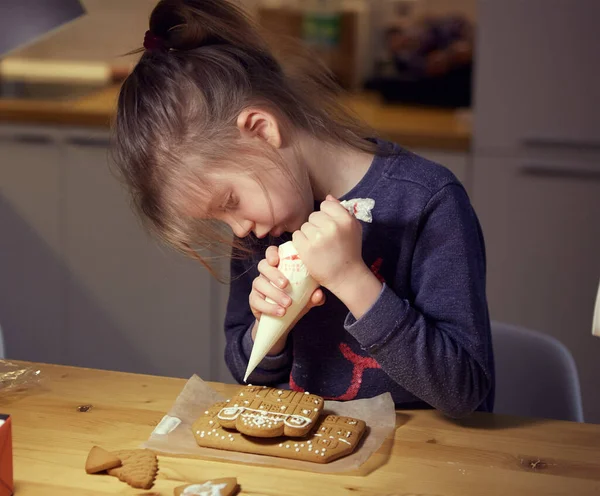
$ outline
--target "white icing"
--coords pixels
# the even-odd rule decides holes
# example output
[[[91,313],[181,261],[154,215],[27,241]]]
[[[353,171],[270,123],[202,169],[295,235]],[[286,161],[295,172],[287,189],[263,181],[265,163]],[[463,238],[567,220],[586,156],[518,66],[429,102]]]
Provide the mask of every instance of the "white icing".
[[[244,408],[243,408],[226,407],[221,409],[217,415],[218,418],[222,420],[235,420],[244,410]]]
[[[160,435],[165,435],[171,432],[181,424],[181,420],[176,417],[172,417],[168,415],[165,415],[154,429],[153,434]]]
[[[186,487],[182,493],[182,496],[222,496],[222,490],[227,487],[226,483],[219,484],[215,484],[210,481],[208,481],[202,484],[194,484]]]
[[[241,415],[242,419],[246,425],[250,423],[258,427],[271,426],[282,422],[289,427],[296,428],[303,428],[313,422],[310,418],[298,415],[271,412],[243,407],[226,407],[221,409],[217,415],[218,419],[231,421],[236,419]],[[281,409],[284,410],[286,406],[282,406]]]
[[[348,440],[342,438],[338,438],[338,440],[345,443],[349,445],[351,445],[351,443],[347,441]]]

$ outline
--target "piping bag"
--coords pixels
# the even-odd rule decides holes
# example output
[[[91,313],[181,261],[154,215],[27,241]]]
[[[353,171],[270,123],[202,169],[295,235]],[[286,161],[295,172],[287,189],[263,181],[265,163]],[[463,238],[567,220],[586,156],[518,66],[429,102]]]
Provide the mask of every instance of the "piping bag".
[[[245,383],[251,374],[281,337],[285,334],[293,322],[308,303],[313,293],[319,286],[309,273],[304,264],[300,259],[293,243],[289,241],[280,245],[278,251],[280,260],[278,268],[288,280],[289,284],[284,290],[292,301],[284,316],[280,317],[268,315],[262,315],[259,322],[254,343],[244,379]],[[341,202],[344,207],[359,220],[366,222],[372,222],[372,216],[371,212],[375,203],[373,199],[355,199]],[[275,303],[272,299],[266,298],[268,303]]]

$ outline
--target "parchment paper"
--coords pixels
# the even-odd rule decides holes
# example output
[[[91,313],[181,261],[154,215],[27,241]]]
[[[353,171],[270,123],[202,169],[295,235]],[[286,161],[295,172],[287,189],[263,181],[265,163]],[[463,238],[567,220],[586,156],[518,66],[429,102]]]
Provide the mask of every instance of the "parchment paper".
[[[192,423],[214,403],[228,399],[223,397],[196,375],[189,379],[170,410],[142,447],[151,449],[159,453],[177,455],[187,455],[255,464],[270,465],[279,467],[329,473],[350,471],[358,468],[376,451],[380,448],[386,438],[394,432],[396,419],[394,403],[390,394],[386,393],[370,399],[363,399],[345,402],[325,401],[323,414],[333,414],[353,417],[364,420],[369,427],[358,448],[353,454],[326,464],[322,464],[261,455],[255,455],[202,447],[198,446],[192,432]]]

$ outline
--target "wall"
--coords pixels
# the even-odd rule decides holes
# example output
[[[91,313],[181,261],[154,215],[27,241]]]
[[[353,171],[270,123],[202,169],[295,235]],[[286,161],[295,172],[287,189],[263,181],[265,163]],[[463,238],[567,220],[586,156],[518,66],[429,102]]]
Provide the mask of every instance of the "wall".
[[[48,38],[10,54],[16,57],[95,61],[116,60],[131,61],[136,59],[130,57],[120,58],[123,54],[141,46],[144,34],[148,27],[148,18],[157,0],[80,0],[89,15],[66,26]],[[414,15],[427,13],[438,14],[453,12],[461,13],[472,19],[476,16],[476,0],[414,0]],[[387,0],[343,0],[348,7],[357,8],[364,4],[370,5],[374,11],[374,17],[385,11],[384,6]],[[251,13],[262,0],[240,0],[241,4]],[[292,0],[279,1],[288,5]]]

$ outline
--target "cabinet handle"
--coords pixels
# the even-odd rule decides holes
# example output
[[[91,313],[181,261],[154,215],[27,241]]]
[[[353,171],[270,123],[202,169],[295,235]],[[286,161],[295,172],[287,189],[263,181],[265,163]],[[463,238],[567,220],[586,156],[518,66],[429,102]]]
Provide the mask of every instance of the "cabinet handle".
[[[526,162],[521,164],[519,168],[521,172],[526,175],[536,176],[579,179],[591,179],[600,180],[600,165],[588,164],[575,164],[571,165],[555,163]]]
[[[24,144],[36,145],[41,145],[53,143],[54,139],[50,136],[43,134],[28,134],[25,133],[21,134],[13,134],[7,136],[8,140]]]
[[[111,144],[109,138],[99,137],[69,137],[66,141],[70,144],[78,146],[91,147],[107,147]]]
[[[525,147],[536,148],[573,149],[577,149],[579,151],[600,151],[600,140],[596,141],[558,138],[548,137],[527,137],[522,140],[522,143]]]

